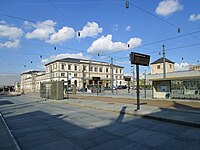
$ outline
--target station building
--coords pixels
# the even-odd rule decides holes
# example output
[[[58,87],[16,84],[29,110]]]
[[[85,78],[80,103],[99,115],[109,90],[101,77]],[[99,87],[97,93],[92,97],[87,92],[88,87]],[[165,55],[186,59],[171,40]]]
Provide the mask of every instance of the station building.
[[[161,58],[150,64],[152,73],[147,75],[147,80],[151,81],[152,83],[152,98],[167,98],[186,99],[200,99],[200,70],[200,66],[196,65],[190,68],[190,70],[182,71],[174,71],[174,62],[173,62],[168,59],[166,59],[166,76],[164,79],[163,72],[163,58]]]
[[[104,87],[110,88],[111,86],[111,64],[110,64],[106,62],[102,62],[98,61],[81,59],[70,58],[66,58],[64,59],[56,60],[52,62],[47,63],[45,66],[46,67],[46,71],[34,71],[26,72],[21,74],[21,89],[25,92],[39,92],[40,88],[40,84],[44,82],[55,81],[68,81],[69,85],[71,85],[75,86],[78,90],[84,87],[88,89],[90,89],[96,85],[98,84]],[[124,80],[124,76],[123,69],[125,68],[117,65],[112,65],[113,69],[113,75],[114,83],[113,81],[114,86],[122,85],[126,84]],[[94,78],[99,78],[100,80],[98,81],[94,80]]]

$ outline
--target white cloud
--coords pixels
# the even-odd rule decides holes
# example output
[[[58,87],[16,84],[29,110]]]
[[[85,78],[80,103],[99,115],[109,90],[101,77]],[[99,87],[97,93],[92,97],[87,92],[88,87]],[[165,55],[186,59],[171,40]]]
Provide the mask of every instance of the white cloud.
[[[24,29],[32,29],[34,27],[34,23],[28,21],[24,21],[23,25],[24,27]]]
[[[193,15],[190,15],[189,21],[196,21],[200,20],[200,14],[194,15],[196,14],[191,14]]]
[[[75,32],[73,28],[68,27],[64,27],[61,29],[56,33],[52,34],[49,41],[46,42],[53,44],[61,43],[73,38],[75,36]]]
[[[63,54],[53,55],[46,59],[41,60],[42,63],[46,63],[56,60],[66,58],[71,58],[86,59],[90,59],[90,57],[82,55],[84,54],[82,53],[76,53],[74,54],[67,53]]]
[[[77,35],[78,38],[94,37],[95,37],[100,33],[102,33],[103,29],[104,28],[100,28],[98,24],[95,22],[87,22],[87,23],[83,28],[81,31],[76,31],[80,33],[80,36]]]
[[[118,51],[125,50],[137,47],[141,45],[142,41],[142,39],[138,38],[131,38],[127,43],[117,42],[113,42],[112,39],[112,35],[108,34],[110,35],[100,37],[99,39],[95,40],[92,44],[88,49],[87,51],[91,53],[98,54],[96,53],[109,52],[114,52]],[[129,43],[129,48],[128,46]]]
[[[11,39],[15,39],[19,38],[23,35],[23,31],[19,28],[6,25],[5,24],[4,20],[3,22],[0,22],[4,24],[0,24],[0,37],[5,37]]]
[[[125,29],[125,31],[131,31],[131,26],[128,25]]]
[[[117,31],[119,29],[119,25],[117,24],[116,24],[111,28],[115,31]]]
[[[2,20],[0,20],[0,24],[6,24],[6,21]]]
[[[178,71],[189,70],[189,66],[191,66],[187,63],[182,63],[178,64],[180,63],[175,63],[175,71]]]
[[[47,20],[42,22],[37,22],[36,24],[32,24],[30,23],[29,25],[31,25],[36,29],[31,32],[29,32],[26,34],[26,38],[31,39],[35,38],[38,39],[43,40],[47,40],[49,39],[51,34],[55,33],[55,31],[54,27],[56,24],[57,23],[51,20]],[[28,22],[25,22],[26,26],[27,24],[28,26]]]
[[[131,76],[132,78],[133,74],[127,73],[126,73],[125,72],[124,76]]]
[[[13,41],[8,41],[4,43],[0,43],[0,48],[5,48],[3,47],[8,48],[15,48],[19,47],[20,41],[21,40],[17,39]]]
[[[130,61],[115,61],[116,64],[125,64],[123,65],[127,64],[131,64]],[[128,57],[127,59],[129,59]]]
[[[41,70],[44,70],[45,68],[45,66],[43,65],[38,65],[35,67]]]
[[[183,9],[183,4],[182,6],[179,2],[179,0],[165,0],[161,1],[156,9],[156,10],[155,12],[159,15],[163,16],[167,16],[171,14],[175,13],[175,12]]]

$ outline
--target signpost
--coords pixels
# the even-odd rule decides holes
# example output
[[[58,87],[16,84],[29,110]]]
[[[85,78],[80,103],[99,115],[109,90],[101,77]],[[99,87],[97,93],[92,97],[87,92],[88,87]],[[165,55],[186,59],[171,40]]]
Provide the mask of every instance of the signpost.
[[[135,64],[136,66],[137,83],[137,109],[135,110],[140,110],[140,98],[139,83],[139,65],[145,66],[149,66],[150,56],[145,54],[135,53],[136,52],[131,52],[130,57],[131,64]]]

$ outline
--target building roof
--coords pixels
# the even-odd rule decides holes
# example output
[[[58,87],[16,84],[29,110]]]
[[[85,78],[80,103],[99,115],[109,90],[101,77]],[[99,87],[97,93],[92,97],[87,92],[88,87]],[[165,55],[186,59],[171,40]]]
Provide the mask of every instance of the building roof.
[[[81,61],[88,61],[89,64],[90,60],[91,62],[96,63],[94,62],[99,63],[105,63],[109,65],[111,65],[109,63],[105,62],[98,61],[94,60],[83,59],[71,58],[63,58],[65,59],[61,59],[50,62],[44,65],[46,66],[55,62],[59,61],[60,62],[64,62],[77,63],[81,63]],[[114,67],[124,68],[124,67],[113,64]],[[83,62],[86,63],[87,63],[87,62]]]
[[[46,71],[41,71],[31,70],[33,71],[28,71],[21,74],[21,75],[26,74],[32,74],[37,73],[44,72]]]
[[[146,76],[147,80],[154,81],[170,80],[175,80],[175,81],[179,80],[183,80],[198,79],[200,78],[200,71],[190,71],[186,70],[188,71],[179,71],[166,73],[166,78],[164,79],[163,77],[163,73],[155,74],[149,74]]]
[[[150,64],[158,64],[163,63],[163,57],[160,58]],[[174,64],[174,62],[166,58],[165,57],[165,62],[172,63]]]

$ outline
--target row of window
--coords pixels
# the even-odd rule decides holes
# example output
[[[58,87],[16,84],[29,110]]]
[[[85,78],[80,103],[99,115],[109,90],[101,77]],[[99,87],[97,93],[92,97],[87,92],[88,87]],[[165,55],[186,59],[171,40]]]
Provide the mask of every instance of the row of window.
[[[78,74],[76,73],[72,74],[70,73],[71,78],[72,77],[76,77],[74,78],[78,77]],[[50,78],[53,77],[57,77],[57,73],[52,73],[51,75],[50,73]],[[114,76],[115,79],[123,79],[123,76]],[[61,77],[67,77],[67,73],[61,73],[61,75],[60,73]],[[105,75],[105,78],[111,78],[111,76],[109,75]],[[86,78],[88,74],[84,73],[84,75]]]
[[[159,65],[157,65],[157,69],[160,69],[162,67]],[[172,67],[172,65],[170,63],[169,66],[170,70]]]
[[[89,67],[89,71],[99,72],[97,71],[102,72],[103,72],[103,68],[102,67],[98,67],[91,66]],[[121,75],[122,71],[123,70],[119,69],[114,70],[117,72],[115,73],[120,73]],[[68,70],[72,70],[72,65],[70,64],[68,64]],[[64,70],[65,68],[65,64],[61,64],[61,69]],[[76,65],[74,65],[74,69],[75,71],[78,70],[78,66]],[[84,68],[83,67],[84,71],[87,71],[87,66],[83,66]],[[109,68],[105,68],[105,72],[109,72]]]

